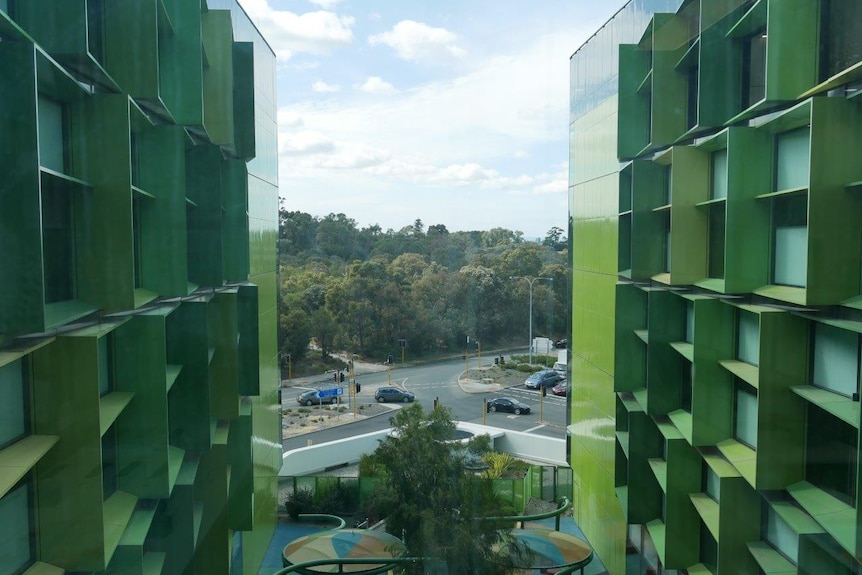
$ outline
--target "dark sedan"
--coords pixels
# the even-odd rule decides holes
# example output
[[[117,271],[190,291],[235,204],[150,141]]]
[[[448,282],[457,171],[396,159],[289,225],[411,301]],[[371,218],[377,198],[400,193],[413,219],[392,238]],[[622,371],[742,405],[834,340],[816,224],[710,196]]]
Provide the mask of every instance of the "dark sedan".
[[[413,393],[393,387],[381,387],[376,390],[374,396],[378,402],[402,402],[406,403],[414,401],[415,397]]]
[[[529,414],[531,410],[529,406],[515,399],[507,397],[491,399],[487,404],[487,412],[497,412],[497,411],[513,413],[517,415],[524,414]]]

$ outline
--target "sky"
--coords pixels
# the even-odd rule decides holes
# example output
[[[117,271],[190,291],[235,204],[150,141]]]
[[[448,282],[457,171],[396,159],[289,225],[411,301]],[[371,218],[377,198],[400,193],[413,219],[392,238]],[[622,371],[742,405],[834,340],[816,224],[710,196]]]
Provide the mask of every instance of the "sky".
[[[279,188],[286,208],[320,217],[339,212],[355,220],[360,228],[376,224],[397,231],[421,219],[425,226],[444,224],[449,231],[487,230],[497,227],[523,232],[525,239],[543,238],[553,226],[567,230],[568,116],[568,57],[624,4],[621,0],[258,0],[239,0],[277,54]]]

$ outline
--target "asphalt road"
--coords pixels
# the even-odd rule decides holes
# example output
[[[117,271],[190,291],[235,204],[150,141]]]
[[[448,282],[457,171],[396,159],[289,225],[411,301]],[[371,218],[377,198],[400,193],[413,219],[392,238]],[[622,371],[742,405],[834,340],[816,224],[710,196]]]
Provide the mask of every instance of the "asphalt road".
[[[566,411],[566,398],[554,396],[549,393],[543,400],[539,392],[519,385],[494,392],[467,393],[458,385],[458,377],[468,368],[464,360],[452,360],[412,367],[394,368],[390,371],[371,373],[357,376],[357,380],[361,385],[361,391],[358,395],[358,403],[370,403],[374,401],[374,392],[378,387],[391,385],[409,390],[426,409],[432,409],[435,398],[452,411],[454,420],[483,423],[497,427],[565,439]],[[284,451],[307,445],[309,440],[315,444],[383,429],[389,426],[389,415],[384,415],[341,426],[284,439]],[[503,396],[515,398],[531,407],[531,414],[517,416],[511,413],[484,413],[484,401]],[[475,369],[478,365],[475,357],[471,357],[470,368]],[[483,364],[487,365],[493,361],[493,357],[484,357]]]

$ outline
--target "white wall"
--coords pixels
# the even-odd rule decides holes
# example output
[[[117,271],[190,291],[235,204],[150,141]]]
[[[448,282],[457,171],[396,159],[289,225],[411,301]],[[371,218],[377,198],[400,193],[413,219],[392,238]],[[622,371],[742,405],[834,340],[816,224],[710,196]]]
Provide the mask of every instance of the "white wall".
[[[388,436],[390,429],[380,431],[291,450],[283,454],[283,464],[279,474],[283,477],[309,475],[321,472],[330,467],[358,462],[361,455],[372,452],[378,447],[378,442]],[[471,432],[477,435],[487,434],[491,436],[494,449],[533,461],[567,467],[565,450],[566,444],[565,440],[552,438],[465,422],[456,422],[457,429]]]

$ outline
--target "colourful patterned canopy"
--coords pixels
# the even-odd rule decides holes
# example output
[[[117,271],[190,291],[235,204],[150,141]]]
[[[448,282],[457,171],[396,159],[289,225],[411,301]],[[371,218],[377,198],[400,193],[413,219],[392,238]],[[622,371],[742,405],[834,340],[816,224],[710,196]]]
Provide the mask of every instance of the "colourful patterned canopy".
[[[319,532],[296,539],[287,545],[282,554],[288,564],[297,564],[315,560],[330,559],[388,557],[399,557],[405,550],[405,546],[398,538],[385,532],[362,529],[343,529]],[[361,573],[378,569],[383,565],[359,565],[342,565],[344,573]],[[338,565],[323,565],[305,569],[310,573],[339,573]]]

